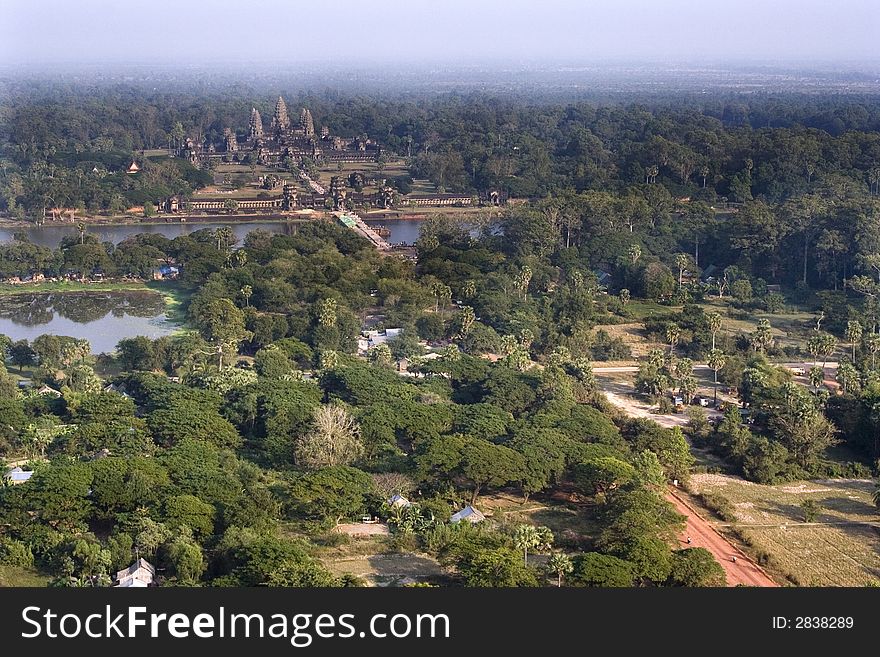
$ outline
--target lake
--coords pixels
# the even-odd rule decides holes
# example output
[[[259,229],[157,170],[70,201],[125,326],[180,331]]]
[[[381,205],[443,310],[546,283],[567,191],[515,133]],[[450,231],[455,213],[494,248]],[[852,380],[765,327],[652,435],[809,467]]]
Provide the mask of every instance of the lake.
[[[142,335],[155,338],[174,332],[179,326],[167,318],[165,298],[157,293],[146,291],[122,291],[118,292],[78,292],[22,294],[0,297],[0,332],[15,340],[26,339],[30,341],[43,334],[60,335],[86,339],[90,342],[93,353],[111,353],[121,339]]]
[[[116,244],[131,236],[141,233],[154,233],[163,235],[170,239],[204,229],[214,230],[222,226],[231,228],[240,246],[248,232],[259,229],[281,234],[294,234],[300,224],[285,222],[255,221],[234,223],[209,222],[109,225],[87,224],[87,232],[97,237],[100,242],[111,242]],[[45,225],[14,228],[10,227],[0,227],[0,242],[12,240],[14,233],[20,231],[26,234],[31,242],[50,248],[57,248],[64,236],[79,236],[78,230],[74,224],[52,225]],[[402,220],[380,220],[367,222],[374,225],[384,225],[390,229],[391,235],[385,239],[392,243],[404,242],[411,245],[418,239],[421,222]]]

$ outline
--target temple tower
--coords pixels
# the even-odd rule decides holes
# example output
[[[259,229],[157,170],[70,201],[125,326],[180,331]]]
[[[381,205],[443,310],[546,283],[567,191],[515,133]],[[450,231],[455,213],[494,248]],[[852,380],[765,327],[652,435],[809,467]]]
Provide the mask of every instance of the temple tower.
[[[249,135],[251,140],[259,139],[263,137],[263,129],[262,120],[259,112],[254,108],[252,108],[249,127]]]
[[[300,125],[303,131],[306,136],[313,136],[315,133],[313,120],[310,111],[306,108],[302,108],[300,115]]]
[[[290,121],[287,107],[283,98],[279,96],[275,107],[273,119],[273,127],[279,130],[285,130],[290,128]]]

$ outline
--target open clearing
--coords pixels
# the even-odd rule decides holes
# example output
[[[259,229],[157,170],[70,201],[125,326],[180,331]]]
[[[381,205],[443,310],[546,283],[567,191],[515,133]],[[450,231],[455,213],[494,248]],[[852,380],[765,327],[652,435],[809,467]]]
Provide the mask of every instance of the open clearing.
[[[369,555],[357,555],[335,558],[322,558],[324,565],[335,575],[351,574],[365,579],[370,586],[401,586],[442,576],[445,572],[438,562],[429,555],[409,553],[381,553]]]
[[[48,586],[49,578],[31,569],[15,566],[0,564],[0,587],[44,587]]]
[[[794,482],[777,486],[758,485],[729,475],[696,474],[691,477],[690,489],[698,493],[710,493],[724,498],[731,503],[737,520],[734,526],[743,538],[751,542],[756,550],[769,554],[774,568],[786,574],[796,583],[803,586],[861,586],[880,580],[880,522],[872,499],[873,483],[868,480],[825,480]],[[817,501],[822,508],[814,523],[804,523],[800,504],[809,499]]]

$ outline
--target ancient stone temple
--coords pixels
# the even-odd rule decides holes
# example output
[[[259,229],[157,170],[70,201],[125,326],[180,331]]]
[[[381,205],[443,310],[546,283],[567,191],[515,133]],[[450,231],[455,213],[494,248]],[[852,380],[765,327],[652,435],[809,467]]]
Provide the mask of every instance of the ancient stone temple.
[[[315,133],[313,120],[310,111],[306,108],[302,108],[300,115],[300,126],[306,136],[313,136]]]
[[[281,131],[289,129],[290,125],[290,121],[286,104],[282,97],[279,96],[275,107],[272,125],[274,129]]]
[[[262,120],[260,114],[256,108],[252,108],[249,127],[249,137],[252,141],[263,137],[263,129]]]
[[[239,149],[235,132],[230,129],[229,127],[224,130],[225,143],[227,152],[237,152]]]

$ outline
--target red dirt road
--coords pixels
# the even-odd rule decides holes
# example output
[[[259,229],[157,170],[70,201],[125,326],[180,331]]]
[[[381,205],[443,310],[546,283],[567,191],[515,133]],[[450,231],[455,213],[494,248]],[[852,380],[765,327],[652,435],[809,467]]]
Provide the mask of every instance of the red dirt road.
[[[689,547],[701,547],[710,551],[725,571],[728,586],[743,585],[761,587],[775,587],[779,586],[740,550],[734,546],[695,511],[696,510],[672,491],[668,491],[667,498],[679,513],[686,516],[686,529],[680,540],[682,548]],[[687,537],[691,537],[691,544],[687,545]],[[736,562],[731,561],[735,555]]]

